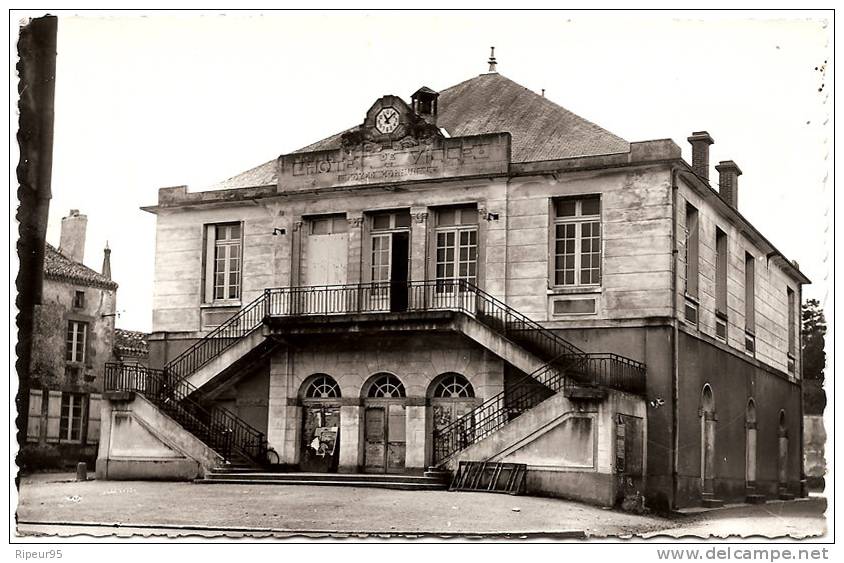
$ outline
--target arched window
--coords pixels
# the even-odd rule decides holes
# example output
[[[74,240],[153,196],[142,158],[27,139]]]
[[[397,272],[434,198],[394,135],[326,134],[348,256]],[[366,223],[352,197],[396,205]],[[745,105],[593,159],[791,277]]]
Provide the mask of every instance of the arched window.
[[[383,374],[370,385],[367,396],[371,398],[401,398],[406,396],[405,389],[400,380],[395,376],[391,374]]]
[[[445,375],[437,385],[434,392],[434,398],[470,398],[474,397],[474,392],[472,387],[468,380],[462,375],[455,373]]]
[[[757,421],[757,418],[755,401],[751,398],[748,402],[747,406],[746,417],[746,422],[750,425],[755,425]]]
[[[331,376],[324,374],[319,374],[315,376],[307,387],[304,396],[306,398],[340,398],[341,394],[339,385]]]
[[[715,409],[714,408],[714,399],[712,389],[708,383],[704,385],[702,392],[701,403],[702,411],[705,413],[713,413]]]

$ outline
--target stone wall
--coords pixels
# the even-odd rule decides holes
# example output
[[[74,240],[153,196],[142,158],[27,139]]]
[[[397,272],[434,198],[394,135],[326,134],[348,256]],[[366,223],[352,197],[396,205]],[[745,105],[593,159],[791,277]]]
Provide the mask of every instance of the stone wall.
[[[364,408],[367,403],[366,395],[373,376],[382,373],[393,374],[403,383],[407,397],[402,402],[406,415],[406,468],[412,472],[420,472],[430,463],[432,430],[429,396],[432,382],[441,374],[455,372],[465,376],[471,384],[478,403],[503,390],[503,361],[461,336],[445,334],[415,334],[406,336],[396,336],[317,339],[305,348],[286,348],[275,352],[270,361],[268,432],[269,445],[279,453],[282,463],[294,465],[300,461],[303,384],[314,374],[327,374],[337,381],[341,390],[340,471],[358,471],[364,462],[362,437]]]
[[[104,364],[113,360],[116,291],[59,280],[44,278],[42,305],[35,305],[27,437],[27,441],[22,447],[20,461],[23,468],[71,467],[82,460],[93,467],[100,431],[100,397],[103,390]],[[78,393],[84,405],[80,440],[70,440],[60,434],[62,393]],[[83,322],[88,324],[83,362],[67,362],[67,337],[69,320]],[[74,298],[77,291],[84,293],[84,302],[81,307],[74,307]]]
[[[256,297],[267,287],[306,284],[309,217],[338,213],[348,221],[346,283],[370,282],[370,212],[388,209],[406,209],[411,213],[409,279],[420,280],[435,278],[437,211],[444,205],[471,205],[478,210],[478,285],[537,321],[588,322],[670,315],[671,310],[670,173],[665,165],[646,165],[627,168],[486,180],[453,180],[448,183],[422,184],[407,190],[359,189],[354,196],[333,190],[320,195],[292,194],[283,200],[267,197],[246,203],[237,199],[205,208],[171,208],[159,210],[157,221],[153,331],[202,333]],[[553,259],[553,198],[600,194],[601,198],[602,283],[596,287],[554,288]],[[216,303],[206,295],[203,270],[207,225],[226,222],[243,223],[243,292],[238,302]],[[594,314],[553,314],[554,301],[574,297],[597,300]],[[283,229],[285,234],[272,235],[274,229]]]
[[[788,332],[788,319],[787,286],[795,292],[795,367],[793,377],[798,377],[801,372],[799,347],[801,287],[785,273],[777,257],[767,257],[736,224],[724,218],[709,200],[680,180],[676,214],[678,241],[677,293],[680,319],[684,318],[686,255],[684,233],[686,217],[686,202],[698,209],[699,225],[699,307],[697,327],[687,325],[691,330],[716,339],[715,252],[716,227],[726,233],[728,245],[727,280],[727,344],[745,354],[745,252],[755,258],[755,353],[749,355],[783,372],[787,372]]]

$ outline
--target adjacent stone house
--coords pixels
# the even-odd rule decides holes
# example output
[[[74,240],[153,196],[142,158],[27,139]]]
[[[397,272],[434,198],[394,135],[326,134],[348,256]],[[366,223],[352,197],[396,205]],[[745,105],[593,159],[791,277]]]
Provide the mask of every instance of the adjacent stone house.
[[[97,272],[83,264],[87,217],[72,209],[70,214],[62,220],[61,242],[58,249],[46,244],[42,303],[35,308],[35,327],[33,341],[26,443],[22,447],[22,463],[24,468],[39,468],[67,466],[84,460],[92,466],[96,456],[100,427],[100,404],[103,387],[104,365],[113,359],[117,283],[110,279],[110,250],[105,248],[102,272]]]
[[[211,413],[224,413],[234,440],[213,441],[208,427],[184,414],[183,419],[222,460],[243,459],[285,470],[422,474],[430,465],[453,471],[461,460],[524,463],[527,491],[608,504],[642,499],[653,508],[667,508],[792,496],[801,492],[801,361],[798,342],[801,285],[810,281],[743,217],[738,208],[738,165],[722,160],[717,182],[710,182],[709,149],[714,140],[706,131],[691,134],[692,163],[683,160],[680,147],[669,139],[629,142],[497,73],[492,59],[489,72],[438,92],[423,86],[406,100],[394,94],[380,97],[363,113],[360,125],[258,166],[202,192],[182,186],[159,189],[158,203],[143,209],[156,215],[156,249],[149,379],[159,385],[128,389],[175,416],[171,392],[183,385],[182,404],[200,404]],[[151,412],[147,402],[132,415],[131,396],[115,395],[110,445],[101,447],[98,473],[132,435],[123,421]],[[196,473],[207,471],[215,455],[196,455]],[[175,425],[169,424],[158,451],[176,439]],[[148,463],[166,474],[164,454]],[[187,445],[171,455],[191,458]]]

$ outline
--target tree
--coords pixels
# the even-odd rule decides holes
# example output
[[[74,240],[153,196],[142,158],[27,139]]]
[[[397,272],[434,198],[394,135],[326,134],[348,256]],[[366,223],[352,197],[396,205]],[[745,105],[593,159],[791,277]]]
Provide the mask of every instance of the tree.
[[[827,327],[823,311],[817,299],[810,299],[803,304],[802,313],[802,348],[804,391],[804,414],[822,414],[826,403],[825,393],[823,389],[825,362],[826,364],[825,343],[825,336]]]

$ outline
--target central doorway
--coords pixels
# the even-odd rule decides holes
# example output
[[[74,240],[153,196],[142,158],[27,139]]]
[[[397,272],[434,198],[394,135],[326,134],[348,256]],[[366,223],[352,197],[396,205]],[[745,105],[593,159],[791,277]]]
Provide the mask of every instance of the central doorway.
[[[397,312],[407,311],[408,306],[409,252],[409,236],[410,216],[408,211],[376,213],[372,216],[371,239],[371,263],[372,305],[375,310]]]
[[[340,387],[332,377],[326,374],[316,374],[304,381],[300,395],[303,415],[300,457],[300,469],[305,472],[321,472],[332,473],[337,471],[339,459],[340,409]]]
[[[368,473],[402,473],[405,468],[406,438],[406,415],[405,411],[406,395],[404,386],[397,377],[391,374],[378,374],[369,386],[364,402],[364,433],[365,437],[364,460],[364,471]]]

